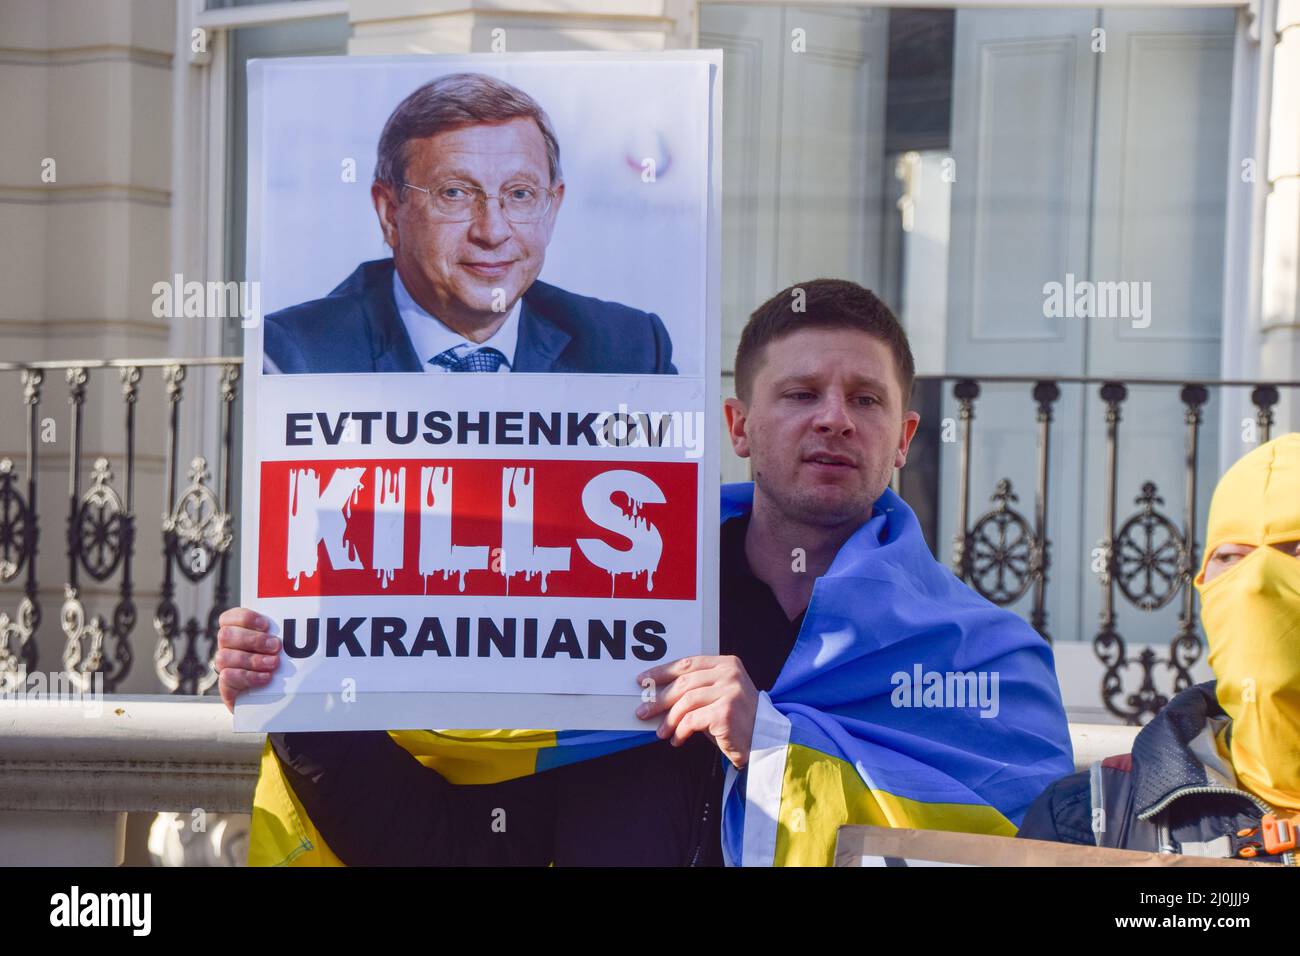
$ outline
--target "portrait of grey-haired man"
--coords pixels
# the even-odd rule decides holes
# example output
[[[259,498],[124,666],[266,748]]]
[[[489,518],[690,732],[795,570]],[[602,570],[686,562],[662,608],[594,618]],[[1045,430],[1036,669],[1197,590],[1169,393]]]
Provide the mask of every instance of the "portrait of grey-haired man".
[[[396,107],[381,132],[371,197],[391,257],[362,263],[325,297],[286,308],[265,317],[264,369],[274,373],[387,372],[533,372],[675,374],[670,337],[660,317],[625,305],[576,294],[538,280],[565,192],[558,141],[548,115],[529,94],[484,73],[455,73],[422,85]]]

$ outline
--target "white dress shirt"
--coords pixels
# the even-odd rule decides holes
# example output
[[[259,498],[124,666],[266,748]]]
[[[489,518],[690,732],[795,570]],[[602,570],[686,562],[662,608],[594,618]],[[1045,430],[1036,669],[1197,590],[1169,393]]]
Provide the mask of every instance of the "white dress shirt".
[[[395,268],[393,275],[393,290],[398,312],[424,371],[437,373],[451,371],[429,360],[451,348],[457,348],[456,357],[461,358],[474,351],[484,348],[494,348],[505,356],[505,362],[499,367],[498,372],[510,372],[514,364],[522,299],[516,301],[505,321],[493,335],[482,343],[475,343],[447,326],[417,303],[410,295]]]

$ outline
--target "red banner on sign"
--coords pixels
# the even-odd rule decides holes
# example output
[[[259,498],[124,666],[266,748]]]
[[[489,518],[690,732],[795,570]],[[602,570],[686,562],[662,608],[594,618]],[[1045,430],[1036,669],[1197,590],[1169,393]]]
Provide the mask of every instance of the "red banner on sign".
[[[606,462],[551,460],[357,460],[263,462],[261,467],[259,597],[374,595],[484,595],[696,599],[697,462],[660,462],[613,466]]]

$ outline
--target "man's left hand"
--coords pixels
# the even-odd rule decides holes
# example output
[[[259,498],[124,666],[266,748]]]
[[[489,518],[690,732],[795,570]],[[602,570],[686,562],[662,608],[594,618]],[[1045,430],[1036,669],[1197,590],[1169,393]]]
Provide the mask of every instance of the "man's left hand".
[[[656,692],[654,700],[643,703],[636,711],[638,717],[645,719],[667,711],[656,732],[661,739],[671,737],[672,746],[680,746],[696,731],[706,733],[736,768],[741,769],[748,763],[759,694],[737,656],[696,656],[683,658],[643,672],[636,680],[644,688],[650,680]]]

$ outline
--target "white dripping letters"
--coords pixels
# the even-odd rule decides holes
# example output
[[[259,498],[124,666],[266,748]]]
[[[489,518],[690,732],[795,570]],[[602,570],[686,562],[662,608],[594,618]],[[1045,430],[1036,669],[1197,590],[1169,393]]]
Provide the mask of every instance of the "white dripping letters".
[[[468,571],[487,569],[489,550],[487,546],[473,546],[453,545],[451,538],[453,487],[453,469],[449,467],[423,467],[421,473],[419,572],[425,579],[440,571],[445,581],[452,572],[459,576],[459,587],[462,592],[465,588],[465,575]],[[400,557],[403,542],[399,539],[397,552]]]
[[[373,569],[384,587],[391,583],[395,572],[402,564],[402,549],[405,512],[405,487],[406,471],[404,467],[394,470],[376,466],[375,473],[374,504]]]
[[[289,510],[287,527],[286,573],[298,590],[302,576],[313,577],[317,568],[318,543],[324,543],[332,566],[337,569],[359,569],[365,567],[357,557],[355,548],[345,541],[346,519],[361,490],[364,467],[337,468],[323,492],[320,487],[320,476],[313,468],[291,469],[289,473]]]
[[[579,539],[577,543],[588,560],[611,574],[611,598],[617,573],[630,573],[634,581],[641,572],[647,573],[647,591],[653,591],[653,575],[662,554],[663,542],[659,532],[639,510],[646,503],[660,504],[666,501],[661,489],[642,473],[625,470],[604,472],[590,480],[583,490],[582,503],[587,516],[597,525],[626,537],[634,545],[627,551],[620,551],[598,539]],[[626,514],[610,500],[615,492],[623,492],[631,501],[631,515]]]
[[[289,469],[289,507],[285,572],[297,591],[302,577],[312,577],[318,569],[318,545],[324,542],[327,560],[335,570],[367,568],[353,543],[347,541],[347,522],[369,476],[374,482],[374,534],[370,566],[385,589],[404,562],[406,498],[404,468],[391,469],[378,464],[372,468],[339,467],[322,490],[318,471],[310,467]],[[667,503],[662,489],[645,474],[620,468],[594,475],[583,488],[580,504],[591,522],[626,539],[631,546],[623,551],[597,538],[578,538],[575,542],[588,561],[611,575],[611,595],[618,575],[629,573],[634,581],[644,572],[649,592],[663,552],[663,539],[658,529],[642,511],[645,505]],[[420,469],[418,573],[427,580],[431,575],[458,576],[460,590],[464,592],[466,572],[489,569],[490,546],[452,543],[454,465]],[[540,547],[533,544],[535,471],[532,467],[504,467],[501,478],[501,561],[491,568],[507,578],[522,573],[526,581],[538,575],[545,593],[549,573],[570,570],[572,547]],[[630,500],[630,514],[613,501],[617,493]]]
[[[533,520],[534,468],[504,468],[502,476],[502,561],[501,572],[508,580],[511,575],[522,572],[527,580],[536,575],[541,575],[541,589],[544,594],[547,589],[547,576],[551,571],[569,571],[571,549],[564,547],[534,547],[533,542]]]

